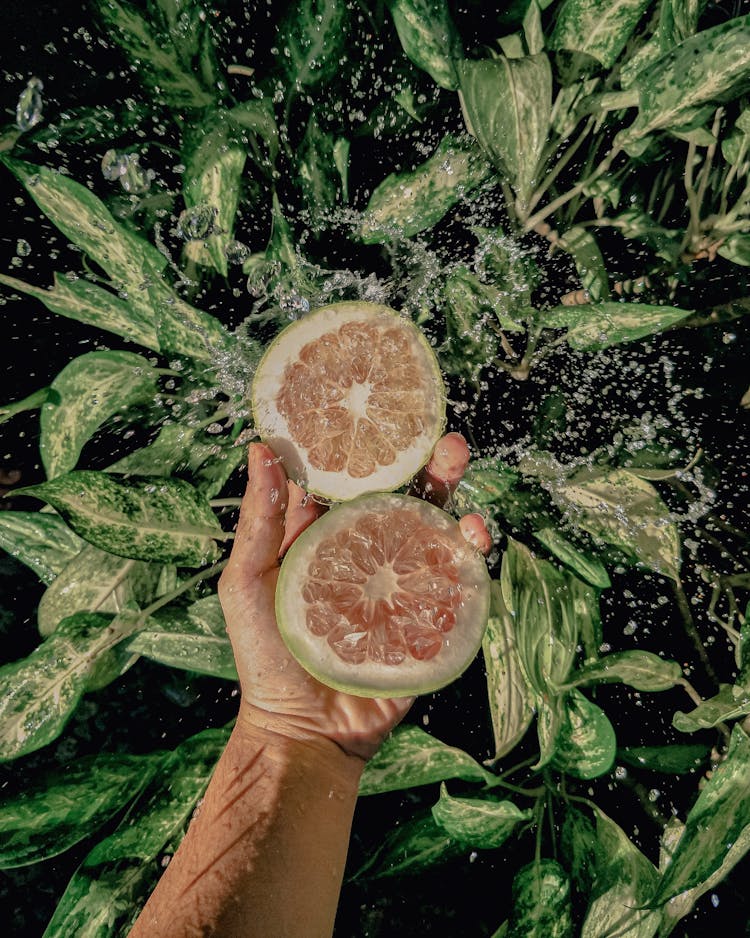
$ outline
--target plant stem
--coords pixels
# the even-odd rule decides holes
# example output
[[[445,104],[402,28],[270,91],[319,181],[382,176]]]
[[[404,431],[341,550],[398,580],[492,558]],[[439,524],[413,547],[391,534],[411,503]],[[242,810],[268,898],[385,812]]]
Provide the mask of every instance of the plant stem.
[[[608,171],[614,161],[620,152],[620,148],[614,147],[594,171],[586,178],[578,183],[565,193],[561,195],[527,220],[524,226],[524,232],[532,231],[536,225],[581,193],[585,187]]]
[[[627,775],[618,779],[618,782],[625,787],[632,791],[640,803],[649,819],[662,828],[666,826],[668,818],[659,811],[654,802],[650,799],[649,794],[644,785]]]
[[[683,687],[693,703],[698,706],[703,702],[703,698],[686,678],[681,678],[676,682]]]
[[[690,219],[682,243],[683,251],[693,244],[700,230],[700,205],[697,194],[693,185],[693,168],[696,152],[696,145],[694,141],[690,141],[687,150],[684,173],[684,183],[689,209]]]
[[[673,581],[673,587],[686,636],[694,648],[707,676],[714,686],[718,689],[719,683],[718,677],[709,658],[698,631],[681,581]]]
[[[562,170],[566,167],[581,145],[590,131],[594,118],[590,117],[586,122],[578,137],[574,140],[555,164],[554,168],[548,173],[543,183],[532,196],[529,201],[528,210],[530,213],[536,206],[542,197],[549,189]]]
[[[229,561],[223,560],[216,564],[199,572],[180,585],[174,590],[169,592],[152,603],[141,612],[140,617],[145,619],[161,608],[169,603],[190,589],[198,583],[215,575],[221,572]]]
[[[715,141],[708,146],[707,150],[705,163],[701,170],[700,179],[697,195],[699,209],[703,203],[710,176],[713,160],[716,150],[718,135],[723,111],[722,107],[717,108],[711,132]]]

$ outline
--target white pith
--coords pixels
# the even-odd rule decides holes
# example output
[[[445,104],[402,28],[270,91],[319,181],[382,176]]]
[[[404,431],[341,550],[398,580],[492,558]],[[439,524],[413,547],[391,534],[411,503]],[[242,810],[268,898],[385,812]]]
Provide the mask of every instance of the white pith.
[[[457,522],[443,511],[427,503],[409,496],[390,494],[374,494],[363,496],[329,511],[304,532],[291,547],[283,562],[276,592],[276,609],[280,632],[290,651],[311,674],[330,686],[360,696],[387,697],[415,695],[439,689],[458,677],[474,659],[479,649],[489,613],[490,581],[484,558],[468,545],[455,552],[464,598],[463,604],[456,609],[457,623],[444,637],[443,647],[435,657],[425,662],[408,657],[397,666],[368,661],[358,665],[344,662],[330,647],[325,636],[314,636],[306,626],[307,605],[301,597],[301,587],[307,575],[308,567],[322,540],[341,530],[350,528],[361,514],[372,511],[402,510],[405,504],[417,509],[425,522],[438,530],[454,530]],[[377,587],[384,590],[395,577],[389,565],[383,569],[383,583]]]
[[[402,486],[424,465],[443,431],[445,420],[445,390],[435,355],[424,337],[412,323],[388,307],[364,302],[343,302],[320,308],[289,326],[269,347],[257,369],[252,388],[252,402],[255,425],[262,439],[271,446],[281,459],[289,477],[310,491],[336,501],[351,499],[366,492],[389,491]],[[391,465],[377,467],[375,472],[365,478],[355,478],[342,471],[332,472],[314,468],[307,457],[307,450],[295,441],[284,417],[277,408],[276,401],[287,366],[297,360],[303,347],[327,332],[336,330],[347,322],[381,323],[388,328],[400,324],[409,338],[410,348],[420,365],[419,381],[430,389],[430,410],[423,414],[424,429]],[[353,385],[344,399],[355,419],[365,417],[371,386],[366,382]]]

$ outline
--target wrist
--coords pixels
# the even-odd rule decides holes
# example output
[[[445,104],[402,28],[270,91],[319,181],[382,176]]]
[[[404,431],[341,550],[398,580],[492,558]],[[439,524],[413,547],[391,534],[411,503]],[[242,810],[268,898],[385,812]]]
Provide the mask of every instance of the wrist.
[[[294,764],[316,772],[329,775],[334,780],[339,780],[346,785],[353,784],[357,788],[366,760],[355,753],[348,752],[334,740],[316,730],[302,726],[289,720],[283,715],[264,710],[252,704],[242,702],[233,733],[238,744],[253,749],[263,747],[267,757],[283,765]]]

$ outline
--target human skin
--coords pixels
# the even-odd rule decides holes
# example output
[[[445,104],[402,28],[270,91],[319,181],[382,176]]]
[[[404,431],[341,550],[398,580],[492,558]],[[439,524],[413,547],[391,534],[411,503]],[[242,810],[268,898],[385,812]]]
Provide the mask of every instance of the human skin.
[[[186,836],[131,931],[130,938],[302,938],[328,938],[332,934],[360,777],[366,762],[409,709],[414,698],[375,699],[343,694],[316,681],[290,656],[278,633],[274,605],[280,558],[297,535],[321,513],[322,509],[286,477],[281,465],[267,445],[253,444],[249,448],[247,485],[230,559],[221,577],[219,592],[241,684],[241,701],[236,724]],[[415,491],[439,503],[449,496],[468,464],[468,449],[461,435],[451,433],[439,442],[430,462],[415,483]],[[461,521],[465,536],[481,550],[489,549],[489,536],[477,515]]]

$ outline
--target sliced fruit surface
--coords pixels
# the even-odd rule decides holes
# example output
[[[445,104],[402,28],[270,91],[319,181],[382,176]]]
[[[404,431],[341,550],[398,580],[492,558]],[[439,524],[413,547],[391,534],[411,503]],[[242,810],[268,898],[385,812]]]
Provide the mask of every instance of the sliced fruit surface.
[[[386,306],[359,301],[337,303],[317,309],[284,329],[269,347],[259,365],[253,382],[252,401],[255,424],[261,437],[281,458],[289,476],[311,492],[335,501],[348,500],[366,492],[391,491],[405,484],[427,461],[445,426],[445,389],[436,357],[425,337],[412,322]]]
[[[293,656],[315,677],[327,685],[359,696],[391,697],[415,695],[439,689],[457,678],[473,660],[479,649],[489,614],[490,580],[484,558],[463,538],[457,522],[443,510],[411,496],[392,494],[370,494],[333,508],[316,521],[294,542],[283,561],[276,591],[276,610],[280,633]]]

